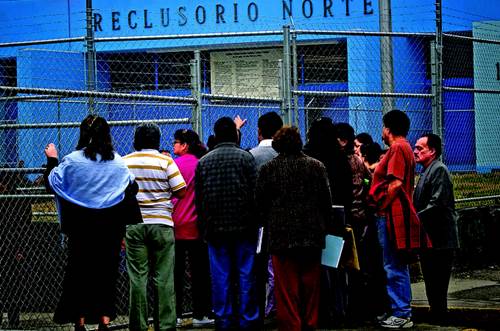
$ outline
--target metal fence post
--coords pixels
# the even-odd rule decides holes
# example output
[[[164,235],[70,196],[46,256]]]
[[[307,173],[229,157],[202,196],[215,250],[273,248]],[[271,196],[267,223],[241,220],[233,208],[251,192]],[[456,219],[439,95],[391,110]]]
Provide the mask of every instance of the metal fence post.
[[[393,53],[392,36],[381,36],[380,43],[381,81],[382,93],[393,93],[394,91]],[[379,3],[379,14],[380,32],[392,32],[392,25],[391,0],[381,0]],[[394,98],[382,97],[382,113],[384,114],[393,109],[394,109]]]
[[[283,108],[285,120],[284,119],[285,124],[292,125],[293,123],[292,99],[292,95],[291,91],[292,87],[291,80],[291,64],[290,25],[283,25],[283,57],[282,68],[283,87]]]
[[[431,42],[431,64],[432,96],[432,128],[433,132],[441,137],[444,146],[444,138],[443,123],[444,119],[443,106],[442,65],[443,67],[442,51],[443,47],[442,40],[442,27],[441,0],[436,0],[436,39]]]
[[[285,121],[284,122],[286,121],[286,116],[284,90],[284,85],[283,60],[279,58],[278,63],[278,87],[279,93],[280,107],[281,115]]]
[[[8,92],[2,92],[4,91],[0,92],[0,118],[2,119],[4,118],[7,107],[7,100],[5,96],[8,95]],[[5,156],[7,148],[7,147],[4,143],[0,144],[0,163],[4,164],[6,160]],[[5,132],[4,130],[0,130],[0,141],[4,142],[5,140],[6,142],[5,136]],[[4,122],[4,120],[0,120],[0,124]]]
[[[202,105],[201,82],[201,56],[199,50],[194,50],[194,59],[190,61],[191,75],[191,87],[192,95],[196,102],[193,105],[192,120],[193,130],[197,132],[201,139],[203,139],[202,124]]]
[[[85,39],[86,57],[86,87],[87,91],[94,91],[96,87],[95,84],[95,76],[96,64],[94,36],[93,23],[93,17],[92,0],[86,0],[86,35]],[[88,105],[87,105],[89,114],[94,114],[94,97],[89,95],[88,100]]]
[[[297,50],[297,34],[293,31],[291,35],[292,39],[292,64],[293,86],[293,90],[297,90],[298,86],[298,62],[297,55],[298,57]],[[298,102],[298,96],[295,94],[293,94],[293,107],[294,121],[294,125],[298,127],[299,125]]]

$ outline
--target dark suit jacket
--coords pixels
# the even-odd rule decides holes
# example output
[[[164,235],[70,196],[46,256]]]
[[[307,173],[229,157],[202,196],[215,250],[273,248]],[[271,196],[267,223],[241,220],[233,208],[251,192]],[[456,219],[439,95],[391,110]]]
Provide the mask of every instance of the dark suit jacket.
[[[453,190],[453,186],[449,172],[446,166],[440,161],[434,160],[427,168],[420,177],[415,190],[413,202],[422,223],[431,240],[433,248],[458,248],[459,244],[458,240],[457,223],[457,214],[455,210],[455,202]]]

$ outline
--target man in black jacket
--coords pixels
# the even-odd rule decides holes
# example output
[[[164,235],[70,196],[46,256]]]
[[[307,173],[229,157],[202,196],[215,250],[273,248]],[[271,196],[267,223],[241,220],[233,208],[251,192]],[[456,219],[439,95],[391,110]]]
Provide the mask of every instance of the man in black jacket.
[[[447,294],[453,259],[454,250],[458,248],[457,219],[452,181],[447,167],[438,159],[441,154],[441,138],[434,134],[426,134],[417,140],[414,151],[416,162],[422,165],[424,170],[420,177],[414,193],[414,204],[419,216],[432,243],[432,248],[425,251],[421,254],[421,267],[424,278],[431,316],[438,321],[445,319],[447,311]]]

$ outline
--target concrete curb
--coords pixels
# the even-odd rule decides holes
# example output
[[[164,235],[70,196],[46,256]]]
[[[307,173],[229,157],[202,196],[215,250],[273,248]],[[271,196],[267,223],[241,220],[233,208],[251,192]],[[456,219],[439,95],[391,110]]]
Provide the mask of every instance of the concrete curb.
[[[478,328],[483,328],[489,330],[500,330],[500,308],[498,307],[485,308],[475,307],[466,307],[452,306],[447,309],[449,311],[447,320],[442,322],[441,325],[458,326],[466,326]],[[415,322],[423,323],[435,323],[437,322],[431,319],[428,313],[429,309],[429,305],[412,305],[412,310]]]

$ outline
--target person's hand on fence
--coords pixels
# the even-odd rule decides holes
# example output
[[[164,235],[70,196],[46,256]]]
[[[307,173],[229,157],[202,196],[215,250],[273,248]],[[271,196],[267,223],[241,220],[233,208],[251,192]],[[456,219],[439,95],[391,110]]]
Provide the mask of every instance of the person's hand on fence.
[[[238,115],[234,118],[234,122],[236,125],[237,130],[240,130],[241,128],[242,127],[246,124],[247,120],[248,119],[240,119],[242,118]]]
[[[53,143],[49,143],[45,148],[44,153],[45,151],[45,155],[49,158],[58,158],[58,153],[56,148],[54,144]]]

